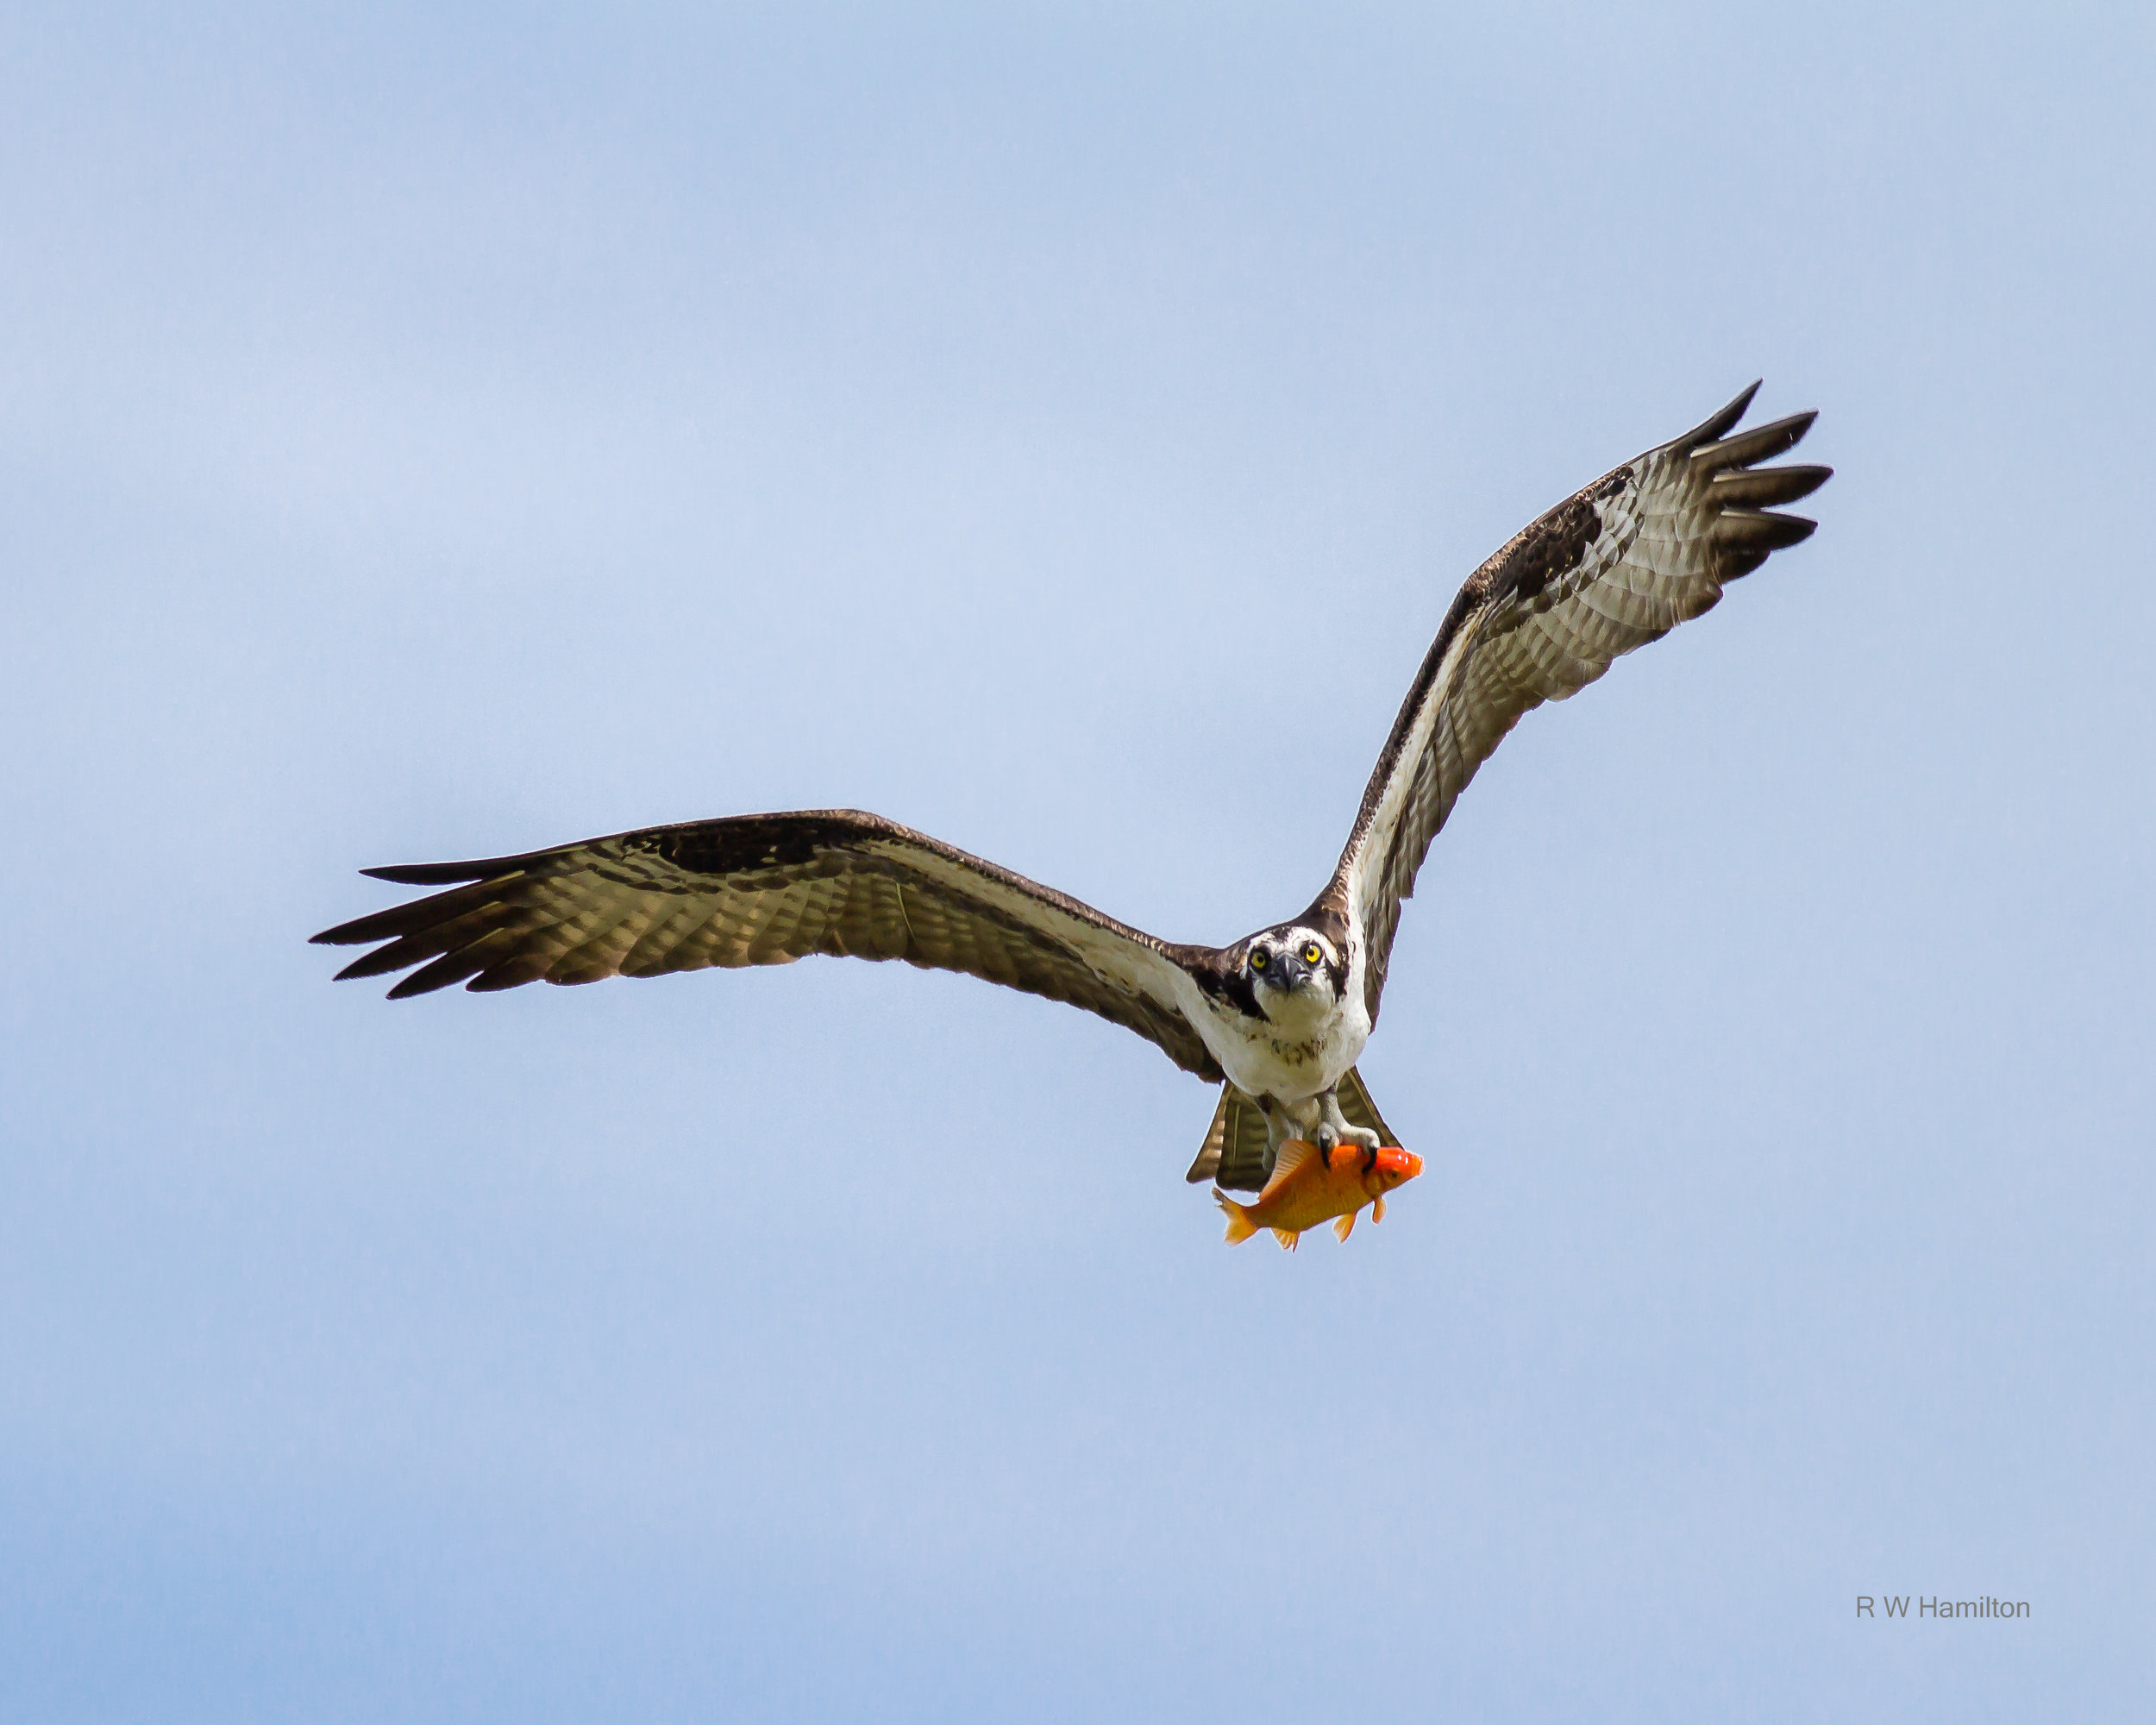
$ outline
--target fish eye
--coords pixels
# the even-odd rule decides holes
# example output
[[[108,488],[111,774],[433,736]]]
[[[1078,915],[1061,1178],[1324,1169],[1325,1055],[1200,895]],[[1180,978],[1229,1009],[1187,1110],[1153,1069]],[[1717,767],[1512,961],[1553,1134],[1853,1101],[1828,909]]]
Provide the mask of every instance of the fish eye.
[[[1250,969],[1256,971],[1262,971],[1266,968],[1269,956],[1263,949],[1254,949],[1250,955],[1249,961]]]
[[[1315,965],[1320,962],[1322,957],[1321,949],[1313,941],[1305,947],[1302,956],[1303,961],[1307,964]]]

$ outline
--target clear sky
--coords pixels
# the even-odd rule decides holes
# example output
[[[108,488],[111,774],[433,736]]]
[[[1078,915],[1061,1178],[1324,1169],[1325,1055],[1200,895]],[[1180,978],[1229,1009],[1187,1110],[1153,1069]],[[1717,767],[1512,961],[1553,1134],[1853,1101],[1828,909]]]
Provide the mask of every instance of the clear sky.
[[[0,19],[0,1716],[27,1721],[2128,1718],[2156,1697],[2156,1364],[2150,492],[2155,34],[2147,7],[1776,7],[310,8],[13,6]],[[1181,1181],[1213,1097],[1140,1040],[1065,1007],[906,967],[835,963],[388,1005],[305,936],[397,899],[359,866],[501,853],[666,819],[834,804],[889,813],[1170,938],[1223,942],[1301,907],[1331,866],[1394,711],[1457,581],[1539,509],[1764,378],[1762,415],[1818,407],[1819,534],[1570,703],[1531,715],[1463,799],[1407,911],[1365,1077],[1426,1175],[1345,1247],[1224,1249],[1211,1200]],[[2026,1623],[1865,1621],[1859,1595],[2028,1600]]]

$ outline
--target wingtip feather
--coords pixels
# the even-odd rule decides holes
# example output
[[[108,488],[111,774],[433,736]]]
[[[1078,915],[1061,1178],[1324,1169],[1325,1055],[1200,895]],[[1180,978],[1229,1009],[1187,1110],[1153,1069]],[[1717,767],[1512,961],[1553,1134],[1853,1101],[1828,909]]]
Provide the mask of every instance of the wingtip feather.
[[[455,862],[417,865],[391,865],[363,869],[358,871],[365,876],[401,885],[450,885],[486,879],[490,870],[486,863]]]
[[[397,943],[392,943],[392,946],[379,948],[348,963],[335,975],[333,981],[361,980],[408,968],[415,961],[408,958],[385,957]]]
[[[1740,421],[1762,384],[1763,380],[1755,380],[1726,405],[1678,441],[1689,451],[1721,438]]]
[[[1802,542],[1817,528],[1815,520],[1764,511],[1731,508],[1716,517],[1709,531],[1709,538],[1718,545],[1735,549],[1779,550]]]
[[[1783,454],[1801,441],[1816,420],[1817,410],[1808,410],[1722,439],[1702,443],[1690,450],[1690,460],[1695,470],[1703,467],[1714,472],[1749,467]]]
[[[1709,482],[1709,496],[1724,507],[1766,508],[1799,500],[1819,489],[1832,477],[1833,470],[1824,466],[1796,465],[1733,469],[1715,474]]]
[[[368,932],[364,925],[374,921],[380,913],[331,926],[310,937],[308,944],[334,946],[368,944],[377,940],[392,938],[389,933],[375,933]]]

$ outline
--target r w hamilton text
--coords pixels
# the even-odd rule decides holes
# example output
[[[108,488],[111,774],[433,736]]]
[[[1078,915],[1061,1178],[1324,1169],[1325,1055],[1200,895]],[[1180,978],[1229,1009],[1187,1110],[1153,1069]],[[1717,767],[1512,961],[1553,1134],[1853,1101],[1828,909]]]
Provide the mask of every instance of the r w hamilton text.
[[[1876,1602],[1871,1595],[1857,1596],[1857,1616],[1866,1618],[1883,1617],[1888,1618],[1930,1617],[1941,1620],[1952,1618],[2028,1619],[2031,1615],[2028,1602],[2000,1600],[1985,1595],[1972,1601],[1917,1596],[1914,1611],[1911,1608],[1912,1596],[1881,1596]]]

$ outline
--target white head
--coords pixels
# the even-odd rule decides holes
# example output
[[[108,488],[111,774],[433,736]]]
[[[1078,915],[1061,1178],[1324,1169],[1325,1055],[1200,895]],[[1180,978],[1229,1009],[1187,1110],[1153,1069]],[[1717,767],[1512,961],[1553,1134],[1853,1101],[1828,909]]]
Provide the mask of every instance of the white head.
[[[1324,934],[1303,924],[1287,924],[1261,932],[1246,941],[1242,969],[1262,1013],[1273,1022],[1293,1027],[1329,1015],[1338,1005],[1346,988],[1347,969],[1345,957]]]

